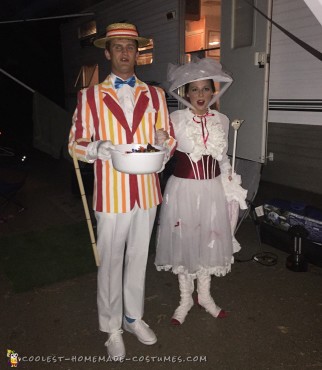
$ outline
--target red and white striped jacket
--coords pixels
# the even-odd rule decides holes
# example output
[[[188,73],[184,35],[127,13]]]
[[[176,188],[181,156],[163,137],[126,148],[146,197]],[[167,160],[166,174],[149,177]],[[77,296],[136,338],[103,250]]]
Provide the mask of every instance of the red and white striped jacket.
[[[102,83],[79,91],[77,106],[73,116],[73,121],[69,137],[69,151],[72,156],[73,142],[77,141],[75,152],[78,159],[86,162],[87,147],[90,142],[101,140],[110,140],[114,145],[135,143],[146,144],[155,142],[155,131],[162,128],[169,133],[170,137],[167,146],[172,153],[176,144],[169,121],[169,117],[163,90],[157,87],[152,87],[137,79],[134,94],[135,105],[133,115],[132,130],[128,124],[109,76]],[[111,161],[102,161],[98,159],[94,163],[94,178],[93,209],[99,212],[122,213],[130,211],[136,203],[143,209],[148,209],[161,203],[162,199],[158,174],[132,175],[119,172],[114,169]]]

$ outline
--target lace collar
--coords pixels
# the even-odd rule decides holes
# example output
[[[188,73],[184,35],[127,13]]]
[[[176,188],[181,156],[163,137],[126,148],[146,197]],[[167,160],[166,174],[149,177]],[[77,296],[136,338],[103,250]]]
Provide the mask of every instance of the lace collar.
[[[219,161],[222,160],[222,156],[227,144],[225,138],[225,133],[220,122],[219,114],[215,111],[210,111],[203,115],[196,115],[189,109],[187,109],[188,113],[188,119],[186,125],[186,135],[193,143],[193,149],[190,155],[191,159],[195,162],[197,162],[201,159],[202,155],[211,155],[215,159]]]

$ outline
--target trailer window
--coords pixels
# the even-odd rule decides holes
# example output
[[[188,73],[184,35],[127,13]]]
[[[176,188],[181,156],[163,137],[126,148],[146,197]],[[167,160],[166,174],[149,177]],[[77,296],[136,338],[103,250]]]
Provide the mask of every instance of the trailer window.
[[[80,89],[89,87],[99,83],[99,79],[98,66],[97,64],[93,65],[90,65],[82,66],[79,72],[75,82],[74,87],[76,87]]]
[[[79,39],[84,38],[89,36],[94,35],[97,33],[96,23],[95,20],[91,20],[93,21],[87,22],[79,26],[78,31],[78,37]]]
[[[213,58],[219,60],[220,58],[220,41],[221,37],[220,33],[221,23],[221,0],[185,0],[185,46],[186,60],[189,61],[193,56]]]
[[[152,64],[153,60],[153,47],[154,47],[152,38],[151,40],[150,38],[150,43],[146,46],[143,48],[139,48],[139,57],[137,63],[137,65],[143,65]]]
[[[93,20],[82,24],[78,27],[78,38],[80,42],[81,47],[88,47],[92,45],[96,35],[97,35],[97,31],[96,22],[97,21]]]

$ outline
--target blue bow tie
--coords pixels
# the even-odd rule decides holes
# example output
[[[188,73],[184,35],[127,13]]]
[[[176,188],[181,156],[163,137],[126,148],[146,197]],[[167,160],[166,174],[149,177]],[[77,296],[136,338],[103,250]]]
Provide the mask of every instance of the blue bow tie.
[[[133,76],[131,77],[125,81],[124,81],[121,79],[117,77],[116,77],[114,85],[115,89],[117,89],[121,87],[125,84],[127,84],[132,87],[136,86],[135,85],[135,77]]]

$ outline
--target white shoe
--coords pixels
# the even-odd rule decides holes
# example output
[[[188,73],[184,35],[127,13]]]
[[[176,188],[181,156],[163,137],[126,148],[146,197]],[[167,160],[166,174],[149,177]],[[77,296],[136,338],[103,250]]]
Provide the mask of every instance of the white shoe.
[[[125,357],[125,348],[122,336],[123,331],[124,330],[120,329],[108,335],[108,339],[105,344],[107,348],[108,355],[114,360],[112,361],[122,361]]]
[[[129,323],[124,317],[123,322],[123,328],[127,331],[137,336],[138,340],[142,343],[147,345],[151,345],[156,343],[157,342],[157,338],[153,331],[149,327],[144,321],[140,319],[136,319],[133,323]]]

